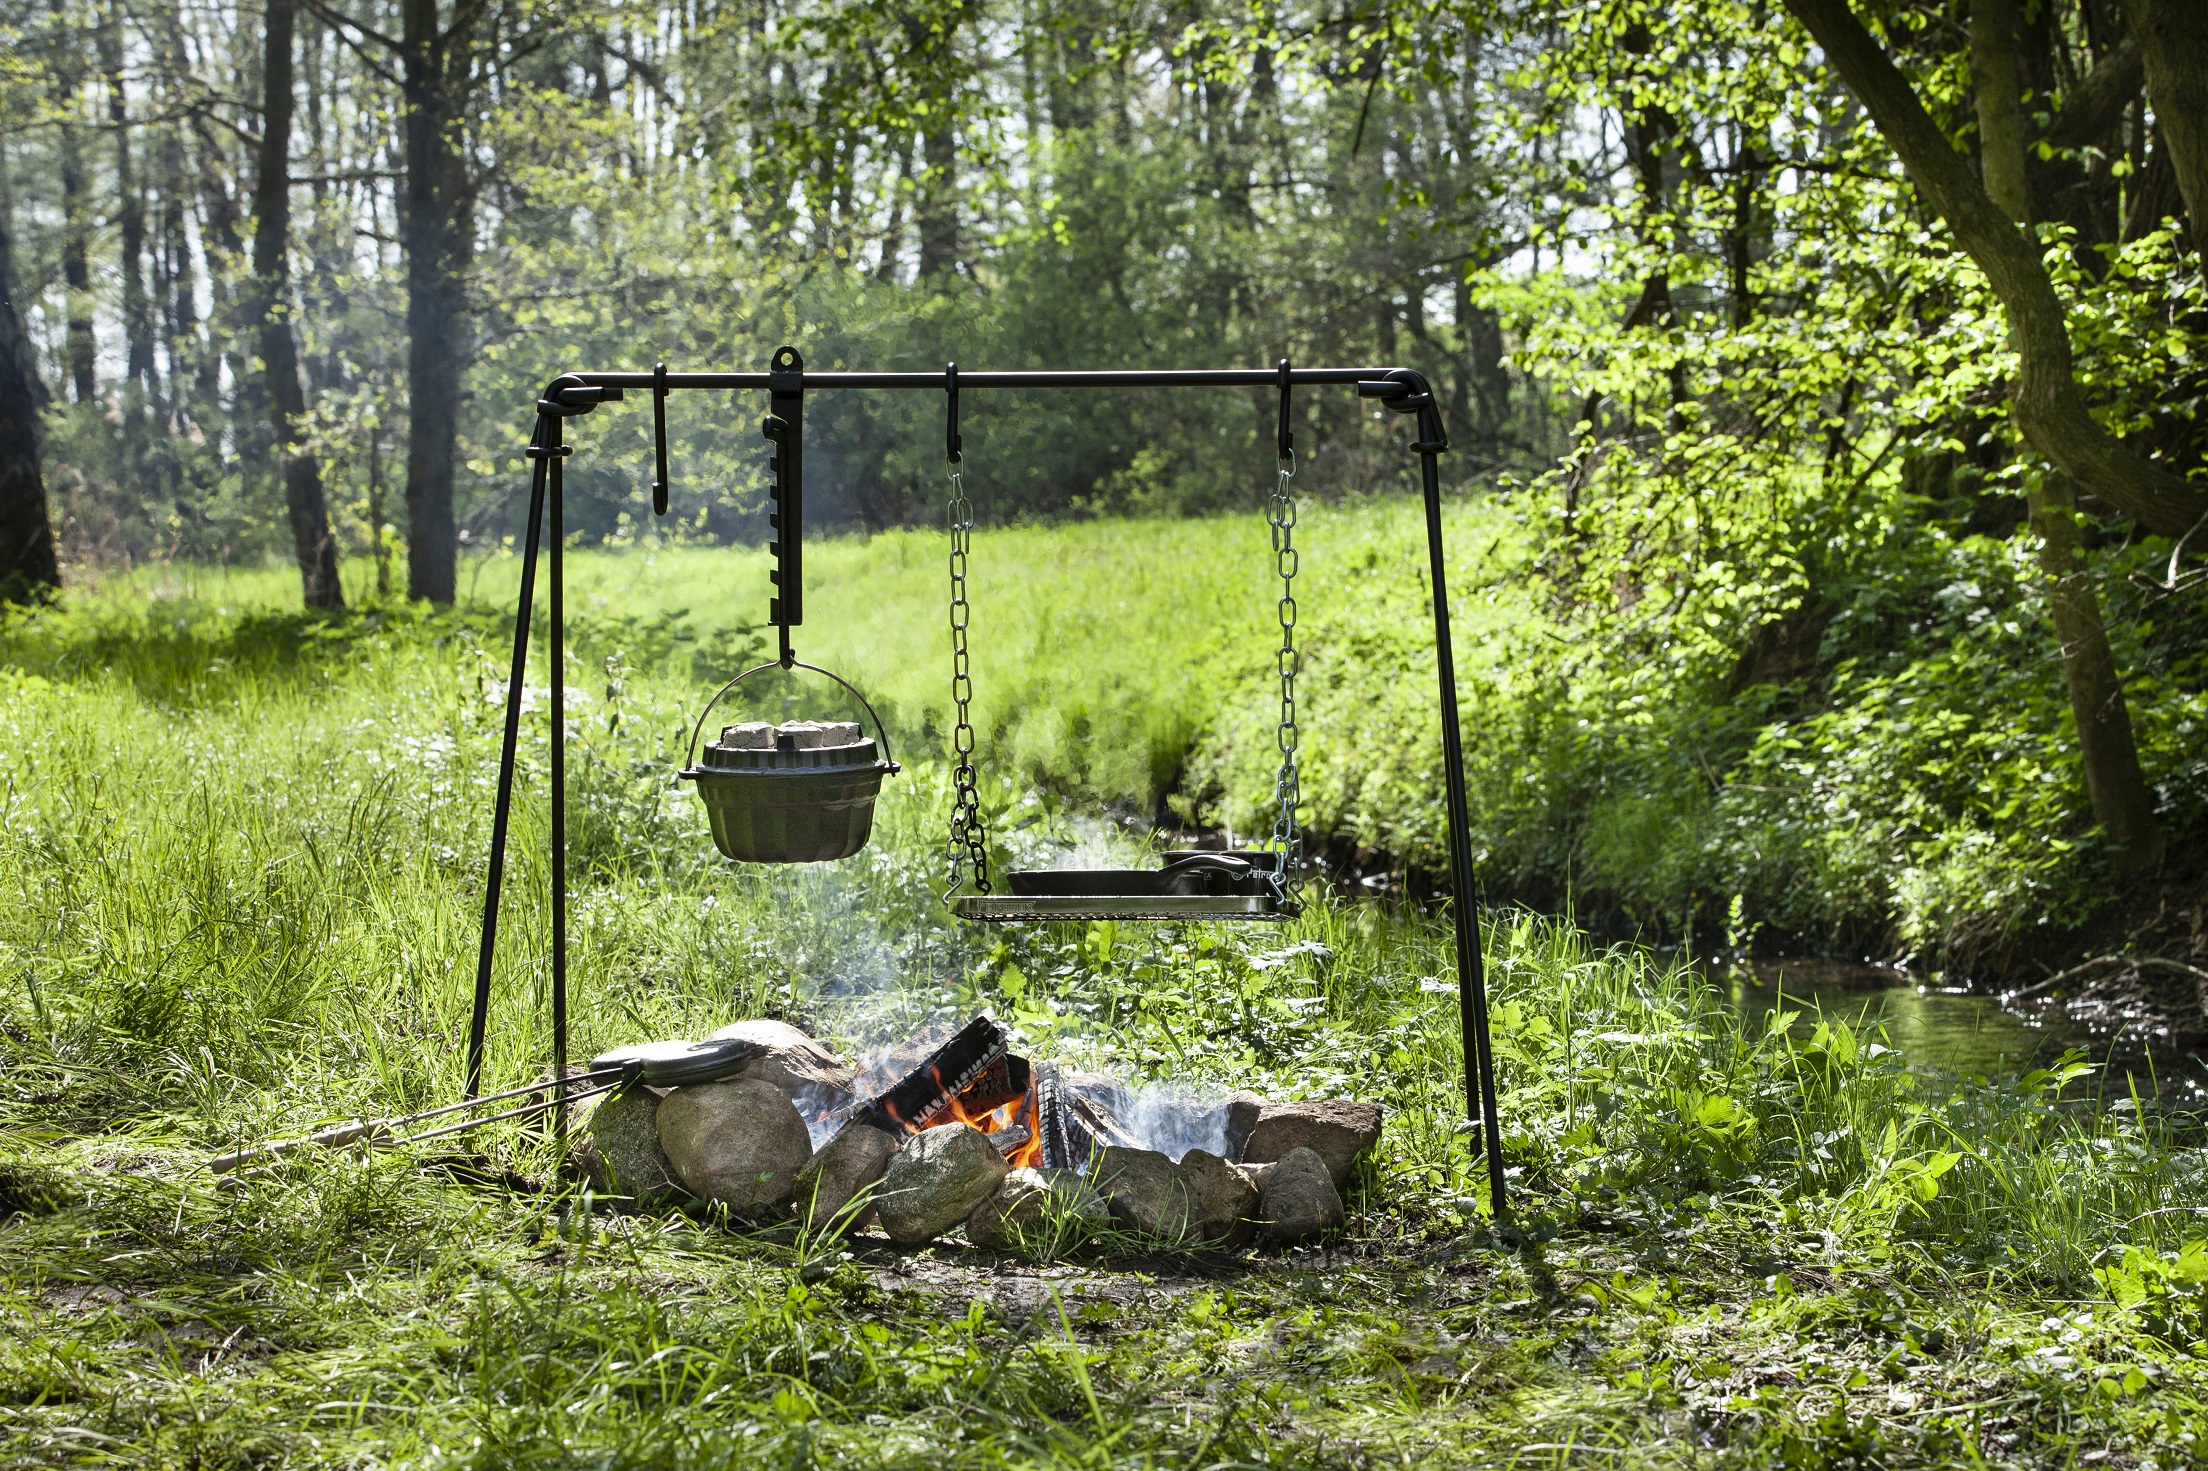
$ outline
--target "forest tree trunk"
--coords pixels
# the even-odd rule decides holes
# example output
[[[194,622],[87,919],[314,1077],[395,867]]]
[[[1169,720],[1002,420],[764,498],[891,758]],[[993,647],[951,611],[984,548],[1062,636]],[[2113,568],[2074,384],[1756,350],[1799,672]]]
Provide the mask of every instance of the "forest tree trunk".
[[[938,108],[934,117],[941,119],[923,133],[925,169],[922,175],[917,220],[919,240],[918,274],[922,280],[935,280],[955,270],[960,254],[956,143],[946,109]]]
[[[2035,474],[2027,497],[2033,530],[2040,538],[2039,561],[2048,581],[2050,615],[2056,632],[2093,813],[2107,837],[2119,871],[2130,875],[2149,871],[2159,862],[2164,842],[2140,765],[2122,686],[2079,535],[2074,495],[2066,476]],[[2024,134],[2013,0],[1974,0],[1971,15],[1972,70],[1980,141],[1980,173],[1993,200],[2016,224],[2029,227]]]
[[[251,442],[243,431],[248,406],[256,416],[261,388],[256,377],[243,370],[236,353],[238,293],[233,273],[245,255],[238,201],[232,190],[227,159],[215,132],[204,120],[195,120],[205,236],[213,248],[204,250],[210,300],[208,351],[199,365],[199,389],[202,401],[213,406],[221,402],[223,368],[229,367],[236,400],[231,429],[242,444]]]
[[[60,183],[63,201],[61,254],[66,299],[65,352],[77,403],[91,403],[97,398],[96,359],[89,264],[89,233],[87,185],[76,120],[79,82],[73,67],[58,74],[55,82]]]
[[[2016,223],[2028,223],[2029,210],[2024,170],[2025,150],[2015,32],[2015,0],[1972,0],[1970,11],[1972,76],[1980,141],[1980,175],[1987,195]]]
[[[2019,429],[2034,448],[2063,469],[2078,485],[2135,517],[2149,530],[2181,537],[2208,514],[2208,494],[2135,453],[2100,427],[2088,411],[2075,378],[2065,313],[2037,249],[1989,197],[1966,160],[1952,147],[1908,83],[1855,17],[1847,0],[1786,0],[1787,7],[1815,37],[1833,66],[1857,96],[1919,190],[1978,266],[2006,310],[2020,361],[2011,404]]]
[[[15,304],[11,211],[0,210],[0,601],[25,602],[43,598],[59,587],[58,564],[40,463],[41,413],[47,402],[46,388],[38,375],[35,354]]]
[[[937,16],[907,15],[902,19],[913,65],[925,75],[927,110],[920,130],[921,158],[915,214],[918,249],[918,278],[924,282],[939,282],[956,270],[962,250],[958,184],[958,151],[955,127],[959,81],[957,30],[972,8],[956,4]]]
[[[267,0],[265,14],[264,111],[255,187],[255,226],[253,242],[253,317],[262,358],[275,454],[280,467],[306,607],[337,611],[345,606],[317,458],[300,444],[300,422],[306,408],[288,302],[289,214],[289,152],[293,110],[293,50],[297,0]]]
[[[2039,562],[2049,581],[2050,615],[2060,642],[2063,667],[2094,815],[2105,833],[2118,871],[2130,877],[2153,871],[2162,856],[2165,838],[2153,814],[2153,798],[2140,767],[2124,694],[2091,579],[2082,555],[2073,493],[2065,477],[2057,473],[2041,476],[2028,496],[2032,527],[2041,539]]]
[[[141,414],[155,391],[155,334],[145,278],[146,220],[142,182],[138,176],[132,146],[132,127],[128,113],[122,42],[123,13],[112,7],[99,31],[101,62],[108,90],[108,119],[114,135],[118,241],[126,356],[126,400],[132,383],[139,386],[141,396],[135,410]],[[134,411],[126,401],[126,415]]]
[[[2201,0],[2131,0],[2131,14],[2140,34],[2149,97],[2183,197],[2196,250],[2208,253],[2208,5]]]
[[[195,375],[210,353],[202,352],[198,331],[196,288],[189,231],[190,167],[180,127],[172,123],[164,132],[161,154],[164,183],[160,255],[164,262],[160,318],[169,368],[164,420],[169,433],[184,433],[187,425],[205,425],[215,416],[216,408],[211,402],[194,401]],[[164,457],[167,493],[173,498],[182,491],[179,457],[174,451]]]
[[[455,122],[446,56],[454,38],[439,31],[437,0],[404,0],[402,47],[406,171],[403,222],[407,285],[409,424],[405,497],[408,514],[408,596],[448,604],[456,592],[457,546],[454,499],[458,418],[466,307],[460,276],[472,227],[462,163],[450,133]]]
[[[96,31],[98,53],[108,95],[108,123],[113,134],[118,255],[125,350],[125,373],[121,389],[123,466],[141,496],[151,491],[152,446],[149,438],[148,411],[157,391],[153,324],[147,294],[145,274],[146,234],[144,198],[134,161],[123,58],[123,14],[111,4]]]

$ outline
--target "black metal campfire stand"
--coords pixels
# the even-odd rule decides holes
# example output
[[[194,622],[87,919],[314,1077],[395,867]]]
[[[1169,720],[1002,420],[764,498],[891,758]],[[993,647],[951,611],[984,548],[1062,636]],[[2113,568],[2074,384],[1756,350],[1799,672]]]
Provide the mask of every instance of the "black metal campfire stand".
[[[466,1067],[465,1097],[475,1099],[480,1088],[537,565],[548,532],[551,726],[550,798],[553,1078],[565,1078],[567,1065],[563,503],[564,422],[637,389],[651,392],[655,421],[654,511],[665,515],[669,494],[665,425],[665,396],[679,390],[766,391],[771,397],[765,432],[774,446],[775,596],[770,609],[785,669],[795,662],[789,630],[802,622],[802,411],[805,394],[821,391],[1266,388],[1346,387],[1417,419],[1433,609],[1448,821],[1449,861],[1468,1114],[1487,1168],[1492,1213],[1501,1220],[1507,1202],[1469,842],[1466,787],[1445,576],[1438,456],[1447,446],[1445,429],[1426,378],[1409,368],[1322,368],[1017,372],[807,372],[797,351],[784,346],[767,372],[592,372],[563,374],[544,389],[527,455],[534,461]],[[565,1089],[554,1088],[555,1136],[565,1143]]]

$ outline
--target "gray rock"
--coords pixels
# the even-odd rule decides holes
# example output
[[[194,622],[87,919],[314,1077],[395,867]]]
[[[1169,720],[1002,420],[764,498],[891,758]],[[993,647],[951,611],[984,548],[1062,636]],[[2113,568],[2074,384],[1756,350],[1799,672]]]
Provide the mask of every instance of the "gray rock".
[[[1255,1235],[1259,1192],[1243,1170],[1230,1161],[1202,1149],[1190,1149],[1177,1166],[1186,1188],[1188,1204],[1187,1235],[1197,1240],[1232,1248],[1245,1244]]]
[[[1337,1191],[1346,1187],[1357,1156],[1378,1141],[1383,1115],[1379,1105],[1343,1100],[1266,1104],[1250,1133],[1241,1158],[1246,1165],[1279,1161],[1296,1148],[1310,1148],[1325,1164]]]
[[[854,1070],[836,1054],[792,1025],[771,1019],[751,1019],[734,1023],[711,1033],[711,1040],[738,1038],[764,1050],[729,1076],[768,1081],[809,1111],[825,1112],[849,1101],[855,1078]]]
[[[993,1196],[977,1207],[966,1223],[967,1238],[976,1245],[996,1249],[1012,1247],[1047,1230],[1055,1217],[1092,1225],[1110,1219],[1106,1204],[1086,1182],[1070,1171],[1024,1168],[1010,1171]]]
[[[1312,1149],[1301,1147],[1290,1150],[1281,1160],[1266,1167],[1257,1210],[1266,1240],[1282,1245],[1299,1245],[1340,1229],[1346,1220],[1344,1205],[1325,1162]]]
[[[795,1202],[799,1217],[820,1228],[827,1228],[856,1196],[878,1183],[903,1142],[899,1137],[861,1122],[851,1122],[841,1129],[812,1159],[798,1175],[795,1184]],[[840,1228],[858,1232],[874,1222],[876,1207],[870,1201]]]
[[[1104,1145],[1098,1151],[1086,1177],[1105,1201],[1112,1219],[1129,1228],[1148,1235],[1177,1240],[1187,1233],[1187,1187],[1176,1165],[1161,1152]]]
[[[809,1133],[795,1106],[776,1086],[760,1079],[743,1078],[674,1089],[658,1107],[658,1139],[678,1178],[694,1195],[726,1205],[734,1214],[755,1216],[772,1212],[790,1202],[796,1177],[812,1156]]]
[[[1247,1090],[1237,1090],[1229,1095],[1225,1103],[1226,1117],[1225,1157],[1243,1163],[1247,1141],[1267,1102],[1261,1096]]]
[[[1060,1208],[1085,1221],[1096,1225],[1110,1221],[1110,1213],[1104,1199],[1078,1172],[1064,1169],[1050,1169],[1042,1171],[1059,1203]]]
[[[969,1215],[965,1227],[968,1239],[975,1245],[995,1249],[1015,1244],[1022,1235],[1037,1232],[1048,1217],[1051,1194],[1048,1180],[1040,1169],[1024,1168],[1010,1170],[994,1194]]]
[[[657,1117],[661,1099],[653,1090],[637,1084],[596,1101],[571,1137],[570,1154],[572,1167],[601,1194],[631,1196],[640,1204],[657,1203],[680,1189],[671,1164],[659,1141]]]
[[[1010,1168],[987,1136],[967,1124],[955,1122],[927,1129],[909,1138],[889,1164],[878,1193],[878,1215],[881,1226],[895,1242],[915,1246],[933,1239],[970,1217],[977,1207],[994,1195]]]

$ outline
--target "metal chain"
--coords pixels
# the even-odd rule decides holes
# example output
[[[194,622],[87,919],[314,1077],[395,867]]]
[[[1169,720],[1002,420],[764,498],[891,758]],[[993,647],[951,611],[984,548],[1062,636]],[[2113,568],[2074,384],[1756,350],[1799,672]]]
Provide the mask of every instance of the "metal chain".
[[[1296,469],[1293,449],[1280,456],[1277,482],[1267,510],[1277,568],[1283,586],[1277,609],[1282,636],[1278,660],[1280,707],[1277,742],[1282,760],[1275,788],[1279,806],[1273,837],[1280,867],[1274,879],[1277,898],[1290,905],[1300,906],[1302,889],[1300,835],[1296,813],[1300,801],[1299,746],[1295,685],[1301,659],[1293,638],[1298,613],[1293,588],[1299,560],[1293,540],[1297,509],[1289,486]]]
[[[953,655],[952,696],[956,712],[952,744],[959,760],[954,772],[954,800],[947,844],[947,886],[941,898],[948,905],[960,886],[962,867],[970,867],[974,892],[985,895],[991,892],[987,863],[986,835],[978,797],[977,778],[972,756],[976,742],[970,720],[971,686],[967,638],[970,611],[966,591],[967,562],[974,512],[963,486],[962,457],[947,460],[951,488],[949,565],[951,590],[949,615]]]

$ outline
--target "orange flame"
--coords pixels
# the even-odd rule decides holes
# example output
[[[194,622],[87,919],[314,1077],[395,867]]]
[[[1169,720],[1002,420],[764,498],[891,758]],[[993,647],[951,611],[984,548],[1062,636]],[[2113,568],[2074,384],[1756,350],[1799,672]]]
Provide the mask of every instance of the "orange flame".
[[[993,1109],[983,1110],[969,1106],[963,1096],[954,1096],[942,1117],[946,1121],[963,1121],[984,1134],[992,1134],[1017,1127],[1025,1127],[1029,1137],[1005,1156],[1012,1168],[1039,1167],[1041,1163],[1041,1145],[1034,1089],[1030,1088],[1026,1093]]]

